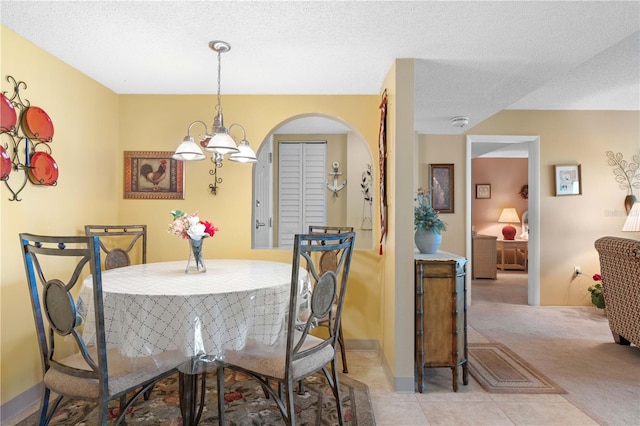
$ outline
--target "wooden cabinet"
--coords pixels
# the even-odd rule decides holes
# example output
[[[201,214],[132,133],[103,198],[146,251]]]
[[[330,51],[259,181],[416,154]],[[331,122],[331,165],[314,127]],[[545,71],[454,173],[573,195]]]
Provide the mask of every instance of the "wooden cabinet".
[[[415,271],[415,359],[418,391],[423,393],[423,378],[424,368],[446,367],[451,368],[453,375],[452,383],[454,392],[458,390],[458,367],[463,367],[463,385],[468,385],[467,324],[466,291],[466,259],[440,252],[435,255],[416,254],[414,257]]]
[[[482,235],[479,234],[473,237],[472,242],[472,279],[482,278],[497,279],[497,253],[496,236]]]

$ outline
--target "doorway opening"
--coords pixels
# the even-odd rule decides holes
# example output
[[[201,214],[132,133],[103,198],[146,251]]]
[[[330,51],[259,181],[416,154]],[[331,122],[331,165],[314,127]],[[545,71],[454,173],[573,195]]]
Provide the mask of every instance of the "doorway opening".
[[[473,170],[472,159],[485,155],[490,152],[494,152],[494,156],[515,156],[519,152],[527,157],[528,197],[528,226],[529,230],[527,248],[527,304],[537,307],[540,303],[539,242],[540,231],[539,226],[539,199],[540,141],[538,136],[484,135],[467,135],[467,150],[466,167],[468,171],[466,181],[466,229],[465,234],[467,251],[466,255],[467,259],[472,259],[472,197],[476,197],[475,187],[472,188],[472,174]],[[471,303],[473,289],[470,285],[467,303]],[[466,274],[473,274],[471,263]]]

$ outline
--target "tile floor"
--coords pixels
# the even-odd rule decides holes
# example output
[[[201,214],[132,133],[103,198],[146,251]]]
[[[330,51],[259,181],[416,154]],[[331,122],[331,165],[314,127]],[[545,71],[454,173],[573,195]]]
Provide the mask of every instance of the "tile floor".
[[[489,394],[469,375],[469,385],[465,386],[460,381],[457,392],[453,392],[451,370],[447,368],[427,369],[425,373],[425,393],[395,393],[384,374],[381,357],[375,351],[347,351],[349,377],[368,384],[377,426],[442,425],[569,425],[598,425],[595,421],[560,395],[535,395]],[[468,339],[472,342],[472,332]]]

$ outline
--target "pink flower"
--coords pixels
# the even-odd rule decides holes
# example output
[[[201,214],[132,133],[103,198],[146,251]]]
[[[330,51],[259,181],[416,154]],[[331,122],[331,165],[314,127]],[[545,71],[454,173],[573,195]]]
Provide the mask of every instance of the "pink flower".
[[[179,210],[175,210],[171,212],[173,220],[169,225],[168,233],[175,235],[183,239],[199,240],[208,237],[213,237],[219,228],[215,227],[210,221],[201,221],[198,215],[198,212],[188,214]]]
[[[594,281],[600,281],[602,280],[602,276],[599,274],[594,274],[592,278],[593,278]]]

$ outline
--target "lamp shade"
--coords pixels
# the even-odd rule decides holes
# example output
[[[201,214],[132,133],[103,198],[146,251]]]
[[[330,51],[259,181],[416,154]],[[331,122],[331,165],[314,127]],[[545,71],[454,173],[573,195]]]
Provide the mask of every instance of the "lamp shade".
[[[178,147],[175,152],[173,156],[174,159],[184,161],[192,161],[201,160],[205,158],[205,156],[199,146],[195,143],[193,138],[190,136],[186,136],[183,141]]]
[[[511,223],[519,223],[520,219],[517,212],[515,208],[504,208],[498,220],[499,223],[507,223],[507,225],[503,227],[502,232],[504,240],[514,240],[516,233],[516,228],[511,225]]]
[[[640,202],[633,203],[633,205],[627,217],[623,226],[622,231],[629,232],[640,232]]]
[[[256,155],[250,146],[248,141],[245,139],[240,142],[238,146],[239,151],[232,154],[229,158],[230,161],[245,163],[257,162],[257,158]]]
[[[224,155],[230,153],[238,152],[239,150],[235,143],[233,139],[228,133],[224,132],[215,133],[207,145],[205,150],[217,153]]]

